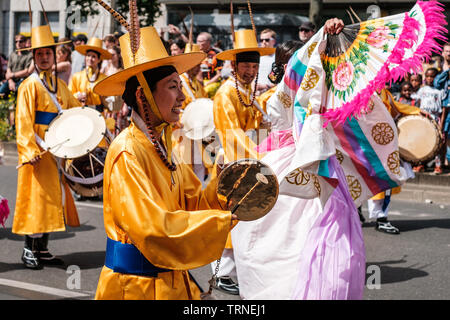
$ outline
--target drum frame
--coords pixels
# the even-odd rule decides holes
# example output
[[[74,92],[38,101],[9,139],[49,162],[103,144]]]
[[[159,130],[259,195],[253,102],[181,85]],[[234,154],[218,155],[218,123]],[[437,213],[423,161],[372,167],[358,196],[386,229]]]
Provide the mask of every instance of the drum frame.
[[[105,163],[93,154],[95,150],[100,149],[104,150],[107,154],[107,149],[102,147],[98,147],[93,150],[87,154],[82,157],[88,156],[89,160],[91,177],[87,177],[74,165],[73,166],[73,161],[79,160],[83,157],[72,159],[64,159],[62,163],[62,170],[68,184],[70,188],[78,194],[87,197],[92,197],[101,196],[103,193],[103,171],[99,174],[95,174],[94,160],[104,168]],[[80,177],[75,176],[71,173],[76,172]],[[99,187],[95,185],[101,183]],[[69,170],[73,170],[72,172]]]

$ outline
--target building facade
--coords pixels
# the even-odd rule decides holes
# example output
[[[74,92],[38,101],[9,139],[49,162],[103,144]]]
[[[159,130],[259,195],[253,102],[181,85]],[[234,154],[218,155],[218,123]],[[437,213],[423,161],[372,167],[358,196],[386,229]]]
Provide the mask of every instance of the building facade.
[[[94,36],[102,38],[112,32],[113,23],[110,14],[101,8],[97,16],[92,16],[87,19],[82,19],[76,7],[68,6],[68,0],[41,0],[45,10],[47,19],[51,27],[55,40],[65,37],[70,37],[80,33],[84,33],[89,37]],[[0,0],[0,53],[8,54],[14,50],[14,35],[19,33],[29,37],[31,30],[28,0]],[[31,0],[31,6],[33,27],[46,23],[44,15],[39,1]],[[105,2],[111,3],[111,0]]]
[[[211,32],[215,43],[220,40],[220,46],[225,49],[231,46],[230,13],[230,0],[159,0],[163,14],[157,20],[154,26],[164,30],[168,24],[174,24],[187,33],[186,28],[190,27],[190,6],[194,13],[194,34],[204,31]],[[69,0],[42,0],[52,30],[56,39],[83,33],[89,37],[94,36],[102,38],[106,35],[114,32],[115,23],[111,15],[96,4],[99,8],[99,15],[89,17],[83,20],[76,7],[68,6]],[[268,27],[277,32],[278,42],[298,38],[298,26],[304,21],[308,19],[311,0],[251,0],[255,24],[258,31]],[[414,5],[416,1],[404,0],[323,0],[320,18],[322,25],[328,18],[337,17],[343,19],[346,24],[352,23],[347,11],[351,7],[362,20],[367,20],[378,10],[381,17],[407,11]],[[28,0],[0,0],[0,53],[8,54],[14,50],[14,35],[19,33],[27,35],[31,32],[28,5]],[[251,27],[246,0],[233,0],[235,29]],[[39,1],[31,1],[33,27],[44,23],[44,18]],[[447,20],[450,21],[450,0],[440,0],[446,7]],[[104,0],[113,7],[115,0]],[[166,33],[166,40],[172,36]]]

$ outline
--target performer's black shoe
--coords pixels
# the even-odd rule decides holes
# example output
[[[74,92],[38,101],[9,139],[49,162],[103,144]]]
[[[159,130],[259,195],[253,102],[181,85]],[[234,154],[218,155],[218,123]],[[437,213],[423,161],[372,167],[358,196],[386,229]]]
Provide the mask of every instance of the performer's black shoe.
[[[238,284],[233,281],[230,276],[226,276],[222,277],[218,277],[217,279],[214,287],[219,290],[225,293],[235,295],[239,295],[239,288]]]
[[[62,259],[57,257],[53,255],[48,251],[39,251],[39,259],[41,264],[48,265],[64,265],[65,263]]]
[[[381,218],[383,219],[377,219],[375,229],[378,231],[390,234],[400,234],[400,230],[397,228],[391,225],[391,223],[385,218]]]
[[[34,239],[28,236],[25,236],[25,245],[23,251],[23,253],[21,259],[24,264],[26,268],[38,270],[43,268],[42,264],[40,263],[39,254],[37,250],[36,251],[37,245],[36,239]]]
[[[40,262],[37,252],[33,252],[33,251],[27,248],[24,248],[23,251],[22,258],[21,258],[23,262],[25,267],[30,269],[39,270],[43,268],[42,264]]]
[[[64,265],[64,261],[62,259],[58,258],[51,254],[48,250],[48,245],[49,235],[50,234],[46,233],[40,238],[36,239],[37,241],[39,259],[42,264],[51,265]]]

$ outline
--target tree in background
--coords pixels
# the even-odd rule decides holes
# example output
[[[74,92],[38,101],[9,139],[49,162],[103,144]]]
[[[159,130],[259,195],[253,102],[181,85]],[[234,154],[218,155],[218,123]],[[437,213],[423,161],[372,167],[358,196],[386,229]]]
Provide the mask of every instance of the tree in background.
[[[149,26],[154,24],[155,19],[161,15],[160,5],[157,0],[139,0],[137,8],[140,19],[141,26]],[[68,8],[71,5],[76,6],[80,9],[80,13],[81,17],[86,17],[90,15],[95,15],[99,13],[99,10],[105,10],[99,5],[93,5],[98,2],[94,0],[66,0]],[[129,4],[129,0],[112,0],[107,2],[113,9],[117,11],[128,20]]]

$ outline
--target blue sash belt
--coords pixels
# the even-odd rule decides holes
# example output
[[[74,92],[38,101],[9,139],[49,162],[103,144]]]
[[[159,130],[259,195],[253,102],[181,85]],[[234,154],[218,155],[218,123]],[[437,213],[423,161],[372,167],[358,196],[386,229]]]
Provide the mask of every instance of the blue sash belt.
[[[159,273],[173,271],[171,270],[157,267],[150,263],[134,245],[130,244],[126,244],[107,238],[106,256],[105,261],[105,266],[118,273],[140,275],[144,276],[157,277]]]
[[[40,111],[36,111],[35,114],[35,124],[48,125],[49,125],[52,120],[59,114],[57,113]]]

